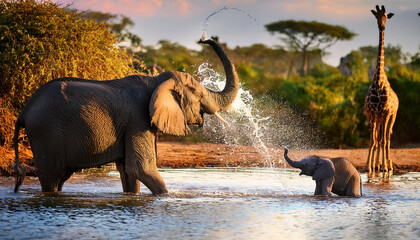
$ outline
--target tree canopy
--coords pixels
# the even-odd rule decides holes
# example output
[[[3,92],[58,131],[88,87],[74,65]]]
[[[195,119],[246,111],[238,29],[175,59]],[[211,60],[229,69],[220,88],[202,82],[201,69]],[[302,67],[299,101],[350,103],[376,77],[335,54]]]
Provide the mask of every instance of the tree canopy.
[[[111,32],[117,35],[117,41],[120,42],[128,41],[131,46],[136,47],[140,46],[141,42],[141,38],[135,34],[129,31],[128,28],[134,26],[134,22],[129,18],[125,16],[108,13],[105,13],[97,11],[88,11],[83,13],[83,17],[93,20],[99,23],[102,23],[107,25]]]
[[[335,43],[340,40],[351,40],[356,34],[339,25],[331,25],[314,21],[303,21],[287,20],[285,21],[281,21],[275,22],[265,25],[267,31],[273,34],[277,33],[286,36],[280,38],[287,46],[291,50],[303,51],[303,60],[302,71],[305,76],[307,72],[307,52],[320,49],[319,50],[323,51]]]

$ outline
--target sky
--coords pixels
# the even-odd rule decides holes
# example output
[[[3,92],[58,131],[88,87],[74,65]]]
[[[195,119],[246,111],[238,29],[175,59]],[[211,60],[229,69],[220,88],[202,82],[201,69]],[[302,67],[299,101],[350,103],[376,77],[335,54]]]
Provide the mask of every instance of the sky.
[[[357,34],[352,40],[338,42],[326,51],[330,53],[323,57],[324,61],[334,66],[338,66],[341,57],[362,46],[378,46],[379,33],[376,20],[370,10],[375,8],[377,4],[385,6],[387,12],[396,14],[387,21],[385,33],[385,44],[398,45],[402,47],[403,52],[413,54],[420,51],[420,17],[416,14],[420,12],[420,0],[351,0],[212,0],[53,0],[58,3],[67,4],[72,3],[72,7],[83,10],[91,10],[125,15],[133,20],[136,24],[129,30],[141,37],[143,45],[154,46],[160,40],[171,40],[192,49],[202,48],[196,43],[205,29],[207,37],[218,36],[220,41],[225,43],[232,48],[239,46],[249,46],[256,43],[261,43],[271,47],[282,45],[278,35],[268,33],[263,25],[282,20],[293,20],[316,21],[334,25],[340,25]],[[218,11],[226,6],[227,10]]]

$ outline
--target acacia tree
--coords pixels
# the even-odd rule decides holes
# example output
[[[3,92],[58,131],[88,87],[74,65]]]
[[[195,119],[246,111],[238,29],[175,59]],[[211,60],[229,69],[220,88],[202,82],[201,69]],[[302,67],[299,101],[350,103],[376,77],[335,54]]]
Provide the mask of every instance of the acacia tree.
[[[141,44],[141,38],[135,34],[129,31],[128,28],[134,26],[134,22],[129,18],[125,16],[108,13],[105,13],[97,11],[88,11],[82,14],[87,19],[91,19],[97,22],[102,23],[107,25],[111,32],[117,35],[117,42],[123,42],[125,41],[130,43],[130,47],[139,47]]]
[[[267,31],[273,34],[277,33],[281,35],[280,39],[285,43],[290,50],[294,50],[301,51],[303,55],[303,60],[302,69],[303,75],[307,75],[308,59],[308,52],[315,50],[321,50],[321,53],[338,41],[341,40],[351,40],[356,34],[348,30],[344,27],[336,25],[331,25],[314,21],[309,22],[307,21],[300,21],[288,20],[286,21],[281,21],[275,22],[265,25]]]

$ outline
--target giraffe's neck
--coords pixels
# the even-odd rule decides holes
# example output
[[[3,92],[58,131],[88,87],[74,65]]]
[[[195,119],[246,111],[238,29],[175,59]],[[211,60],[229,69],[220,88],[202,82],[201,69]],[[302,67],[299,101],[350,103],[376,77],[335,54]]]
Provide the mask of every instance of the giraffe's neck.
[[[380,85],[383,80],[384,82],[384,78],[383,75],[385,74],[384,67],[384,62],[385,58],[384,51],[384,29],[380,29],[379,32],[379,37],[378,54],[376,70],[376,79],[372,79],[375,81],[379,81],[378,82]]]

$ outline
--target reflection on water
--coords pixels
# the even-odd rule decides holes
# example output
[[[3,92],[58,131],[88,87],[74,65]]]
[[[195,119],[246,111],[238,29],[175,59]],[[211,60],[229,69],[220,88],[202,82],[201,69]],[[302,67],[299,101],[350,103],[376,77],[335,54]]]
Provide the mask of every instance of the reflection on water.
[[[286,169],[211,168],[207,169],[160,169],[170,192],[168,196],[154,197],[143,185],[141,196],[123,195],[118,172],[77,174],[64,185],[62,194],[41,194],[38,179],[27,177],[20,193],[13,193],[13,178],[0,178],[0,239],[138,239],[142,238],[163,239],[301,239],[420,239],[420,184],[420,173],[410,173],[399,176],[393,176],[393,182],[384,185],[374,184],[364,184],[364,198],[347,198],[339,197],[325,198],[312,196],[315,184],[310,177],[298,176],[299,171]]]

